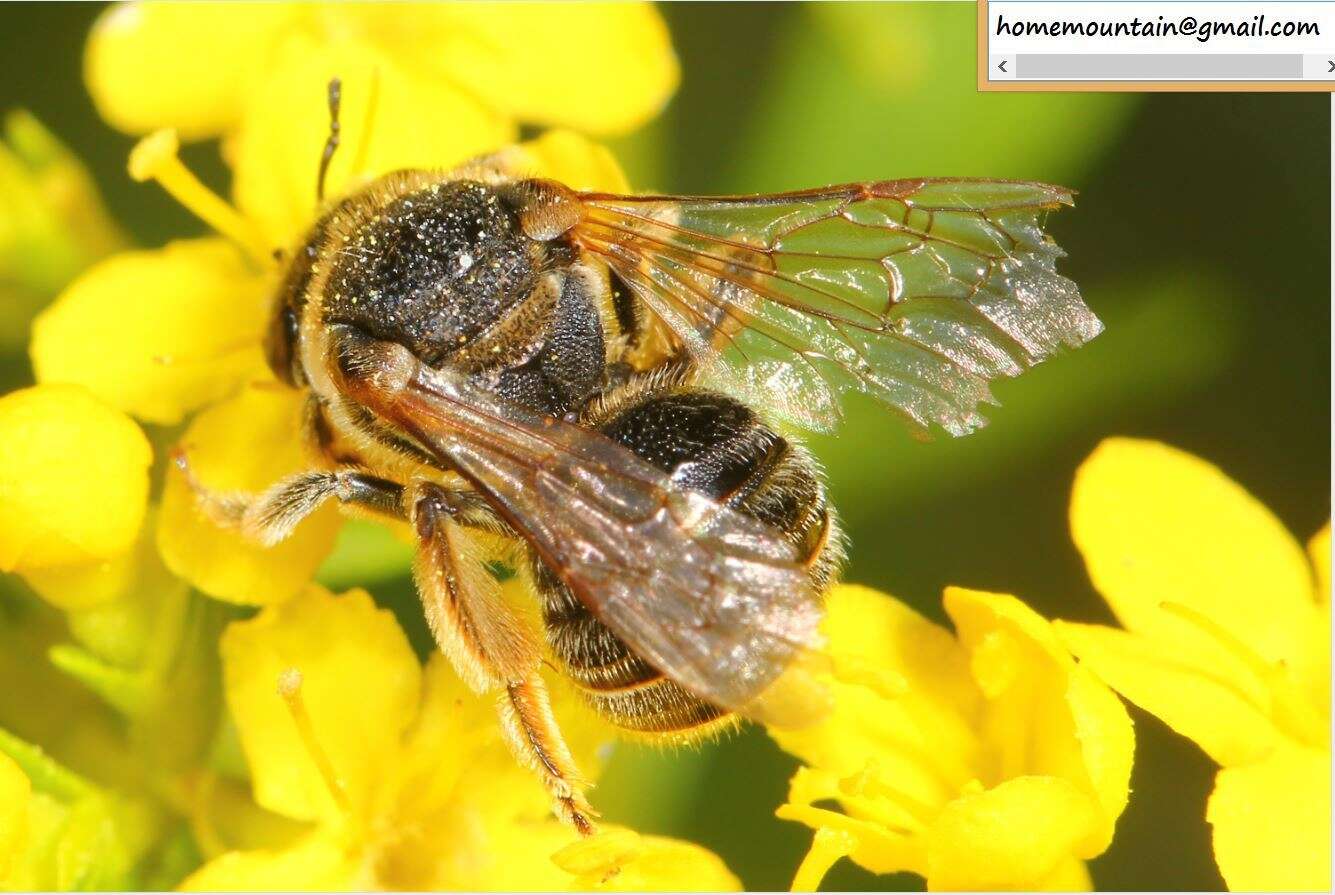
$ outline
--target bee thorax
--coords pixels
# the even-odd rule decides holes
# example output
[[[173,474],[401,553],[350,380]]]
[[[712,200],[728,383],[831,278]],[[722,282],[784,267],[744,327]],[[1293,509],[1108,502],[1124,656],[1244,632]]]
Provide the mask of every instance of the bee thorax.
[[[494,189],[473,181],[452,181],[419,187],[384,203],[352,207],[326,247],[329,268],[323,289],[323,317],[327,323],[351,323],[377,338],[401,343],[420,359],[432,365],[470,341],[528,294],[540,273],[542,255],[520,229],[516,210]]]

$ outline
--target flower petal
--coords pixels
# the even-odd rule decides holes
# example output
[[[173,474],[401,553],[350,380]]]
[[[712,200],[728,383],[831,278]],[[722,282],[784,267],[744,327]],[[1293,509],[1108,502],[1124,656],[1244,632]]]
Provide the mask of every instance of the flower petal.
[[[439,816],[430,824],[413,832],[393,850],[394,866],[387,866],[383,860],[377,867],[378,878],[386,888],[399,889],[408,881],[419,883],[412,889],[438,891],[553,892],[571,887],[571,875],[554,864],[548,857],[573,840],[572,830],[549,814],[544,820],[518,819],[494,813],[479,815],[468,812],[453,817]],[[441,842],[451,843],[449,849],[440,849]]]
[[[946,590],[943,604],[957,629],[960,642],[972,653],[974,673],[987,697],[983,725],[997,765],[991,769],[997,780],[1036,774],[1065,780],[1087,794],[1096,812],[1087,840],[1080,843],[1080,857],[1091,857],[1102,852],[1112,841],[1115,823],[1127,803],[1135,737],[1127,711],[1108,687],[1073,661],[1052,625],[1014,596],[986,593],[951,587]]]
[[[1266,710],[1227,678],[1221,678],[1211,666],[1201,666],[1169,647],[1148,638],[1104,626],[1056,622],[1062,638],[1083,663],[1127,699],[1164,721],[1177,732],[1193,740],[1217,762],[1225,766],[1255,761],[1274,748],[1277,734]]]
[[[850,855],[858,848],[859,839],[851,832],[835,827],[817,826],[812,838],[812,844],[798,866],[789,888],[793,892],[817,892],[822,881],[834,864],[841,859]]]
[[[637,127],[662,109],[679,82],[679,68],[665,23],[657,11],[648,3],[587,3],[555,6],[541,3],[471,3],[344,7],[339,11],[356,18],[357,26],[374,37],[383,50],[422,72],[457,83],[492,106],[518,118],[538,124],[567,126],[594,133],[620,133]]]
[[[94,609],[115,603],[133,587],[142,562],[139,549],[133,549],[109,560],[48,568],[26,570],[23,574],[28,585],[40,596],[56,607],[71,611]]]
[[[573,831],[553,818],[550,798],[536,776],[514,759],[502,736],[494,694],[478,695],[465,686],[442,653],[435,652],[426,664],[420,712],[391,771],[394,779],[392,811],[402,828],[392,845],[381,848],[376,865],[377,880],[387,888],[405,890],[470,890],[523,891],[563,889],[570,877],[542,857],[575,839]],[[572,688],[550,679],[553,712],[585,779],[596,779],[600,763],[595,754],[609,742],[610,728],[581,703]],[[531,598],[520,575],[506,583],[506,599]]]
[[[1088,856],[1101,852],[1111,844],[1116,823],[1128,801],[1130,792],[1130,777],[1134,759],[1135,737],[1133,726],[1125,707],[1109,687],[1086,669],[1076,668],[1068,682],[1066,701],[1072,719],[1074,735],[1079,745],[1079,752],[1095,803],[1100,810],[1102,822],[1095,847]]]
[[[448,168],[511,141],[516,133],[510,120],[449,83],[415,76],[390,56],[362,43],[320,43],[305,34],[291,34],[284,40],[263,84],[253,92],[242,126],[230,151],[235,166],[234,195],[242,211],[256,220],[275,247],[288,247],[314,223],[319,210],[316,193],[320,157],[329,129],[327,83],[336,76],[342,82],[342,145],[330,164],[327,193],[332,197],[368,179],[401,168]]]
[[[196,497],[181,472],[174,468],[167,475],[158,530],[158,546],[169,569],[209,595],[235,602],[261,605],[286,599],[304,587],[332,548],[341,519],[335,506],[322,507],[300,524],[290,537],[273,547],[263,547],[219,526],[199,512]],[[287,475],[310,468],[299,445],[301,400],[299,393],[273,387],[249,387],[233,398],[206,410],[195,419],[182,438],[192,474],[202,486],[220,492],[259,493]]]
[[[520,176],[539,176],[557,180],[573,188],[581,190],[626,193],[632,189],[614,155],[605,147],[571,131],[553,130],[506,151],[506,160]]]
[[[946,805],[929,832],[927,883],[929,890],[991,890],[1036,888],[1066,864],[1099,823],[1098,812],[1087,795],[1069,782],[1058,778],[1029,776],[1010,779],[989,790],[968,794]]]
[[[1328,521],[1310,540],[1307,548],[1315,573],[1315,600],[1318,608],[1317,619],[1303,634],[1303,650],[1290,666],[1294,679],[1307,696],[1309,704],[1316,709],[1317,718],[1329,720],[1331,704],[1332,669],[1331,613],[1331,526]],[[1323,731],[1329,727],[1327,723],[1318,725]]]
[[[249,89],[269,58],[271,46],[282,26],[296,14],[297,5],[284,3],[257,4],[241,10],[229,5],[136,2],[111,6],[94,24],[85,52],[85,79],[97,109],[110,124],[128,133],[145,133],[170,126],[189,139],[215,135],[238,121]]]
[[[338,598],[316,586],[291,601],[267,608],[251,620],[230,624],[221,640],[226,698],[251,770],[256,801],[265,808],[296,819],[357,820],[364,817],[379,784],[391,775],[399,758],[400,740],[417,711],[421,685],[420,665],[391,612],[377,608],[367,593],[353,590]],[[279,678],[294,669],[300,674],[299,692],[314,744],[305,739],[290,707],[278,693]],[[325,754],[346,795],[353,817],[346,819],[313,757],[313,745]]]
[[[1207,807],[1206,819],[1213,825],[1214,857],[1231,891],[1329,891],[1331,887],[1331,753],[1287,743],[1260,763],[1220,770]]]
[[[847,679],[832,681],[834,708],[819,724],[797,729],[770,729],[769,733],[781,747],[834,780],[860,775],[870,769],[879,789],[892,788],[901,798],[857,800],[853,792],[841,793],[841,799],[857,817],[871,817],[895,829],[916,826],[919,806],[938,806],[956,794],[959,786],[978,775],[979,743],[969,723],[979,698],[970,678],[966,655],[946,630],[928,621],[901,602],[867,588],[843,584],[829,592],[823,627],[837,670]],[[887,692],[891,680],[899,682],[893,692]],[[792,801],[816,801],[796,795]]]
[[[464,685],[443,654],[433,653],[424,670],[422,709],[405,740],[405,747],[394,771],[401,781],[400,814],[415,817],[426,817],[447,807],[450,814],[475,813],[479,818],[492,813],[535,820],[550,814],[550,800],[536,778],[512,758],[502,737],[493,698],[476,694]],[[400,880],[395,886],[403,888],[421,887],[424,881]],[[458,887],[469,888],[461,881]]]
[[[283,849],[227,852],[209,861],[183,881],[179,888],[185,891],[345,891],[370,888],[370,883],[358,881],[361,870],[357,855],[348,853],[337,839],[322,831],[307,835],[291,846]]]
[[[651,892],[666,891],[741,891],[740,882],[717,855],[694,843],[665,837],[643,836],[621,828],[607,827],[594,837],[573,842],[551,857],[559,867],[576,876],[569,887],[577,891]]]
[[[1059,892],[1093,892],[1094,888],[1087,865],[1084,861],[1074,857],[1069,857],[1059,862],[1049,875],[1037,882],[1033,888],[1038,891]]]
[[[1160,443],[1118,438],[1104,441],[1078,470],[1071,502],[1071,532],[1085,559],[1092,580],[1126,628],[1174,645],[1182,653],[1209,651],[1221,666],[1229,660],[1199,629],[1161,609],[1163,602],[1177,603],[1211,620],[1270,662],[1291,660],[1301,649],[1302,633],[1315,622],[1310,568],[1299,544],[1269,511],[1212,464]]]
[[[0,753],[0,886],[3,886],[23,845],[26,831],[31,793],[31,785],[27,777],[13,760]]]
[[[115,406],[148,421],[166,424],[178,422],[186,412],[231,393],[247,378],[267,376],[259,341],[268,317],[268,298],[265,282],[249,270],[236,250],[221,240],[207,239],[173,243],[161,250],[120,253],[100,263],[81,276],[34,322],[31,354],[38,381],[79,383]]]
[[[880,874],[909,871],[922,875],[926,873],[925,845],[920,834],[909,835],[904,831],[886,827],[877,822],[814,806],[804,799],[783,804],[775,812],[776,817],[805,824],[815,832],[811,848],[797,869],[792,886],[793,891],[801,891],[798,883],[807,883],[819,872],[823,880],[822,866],[835,856],[828,851],[834,847],[840,850],[852,840],[853,849],[848,855],[854,862],[873,873]],[[798,779],[810,768],[799,768],[790,791],[798,788]],[[829,791],[828,798],[839,798],[838,781]]]
[[[148,468],[152,459],[150,444],[133,421],[76,385],[40,385],[0,396],[0,571],[33,570],[98,564],[125,554],[135,542],[148,502]]]
[[[1331,573],[1332,555],[1331,524],[1329,520],[1309,541],[1308,550],[1316,575],[1315,595],[1318,603],[1329,603],[1331,599]]]
[[[398,769],[406,804],[415,805],[414,812],[427,813],[448,805],[464,805],[477,813],[495,812],[511,818],[540,819],[550,816],[550,797],[533,774],[514,760],[506,744],[497,719],[497,705],[492,695],[478,695],[465,686],[443,654],[434,653],[426,664],[423,704],[417,721],[407,738]],[[592,713],[571,687],[556,679],[547,679],[552,709],[576,764],[586,779],[595,781],[603,763],[598,757],[613,739],[613,727]],[[512,604],[516,595],[529,597],[519,576],[506,583],[505,595]]]
[[[558,891],[570,884],[570,876],[545,858],[573,840],[572,830],[550,814],[550,800],[545,800],[542,813],[527,813],[532,801],[515,774],[507,772],[500,780],[500,794],[485,789],[486,774],[500,765],[486,753],[472,752],[483,764],[469,776],[484,778],[457,799],[438,806],[434,812],[424,815],[408,812],[395,813],[402,826],[392,842],[382,844],[375,865],[376,882],[385,889],[416,891]],[[518,815],[505,806],[505,794],[518,795],[523,805]],[[505,746],[496,742],[491,753],[517,767]],[[495,728],[494,713],[484,723]],[[449,748],[446,761],[457,761]]]

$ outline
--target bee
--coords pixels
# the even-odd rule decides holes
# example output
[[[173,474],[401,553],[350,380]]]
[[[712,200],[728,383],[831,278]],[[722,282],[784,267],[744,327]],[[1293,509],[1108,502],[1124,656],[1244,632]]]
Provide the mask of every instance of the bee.
[[[584,835],[595,829],[581,779],[554,719],[540,669],[548,661],[577,687],[593,710],[628,732],[683,738],[745,718],[799,725],[801,702],[775,697],[779,681],[800,657],[818,652],[822,597],[839,570],[843,542],[820,470],[793,430],[832,428],[849,393],[867,394],[921,432],[936,427],[961,435],[981,425],[990,380],[1015,375],[1061,349],[1078,347],[1102,328],[1072,282],[1054,271],[1061,252],[1042,230],[1046,212],[1072,202],[1071,190],[1037,183],[962,179],[913,179],[851,184],[764,196],[704,197],[591,193],[519,173],[505,152],[447,171],[394,172],[328,204],[286,265],[265,346],[275,376],[306,394],[304,433],[320,465],[248,499],[227,503],[197,488],[211,514],[264,543],[276,543],[327,500],[407,523],[416,535],[415,579],[431,630],[463,680],[478,692],[497,692],[501,727],[515,755],[542,778],[558,815]],[[513,545],[539,599],[540,626],[503,600],[484,545],[497,539]],[[337,140],[337,82],[331,85],[331,134],[320,166],[319,195]]]

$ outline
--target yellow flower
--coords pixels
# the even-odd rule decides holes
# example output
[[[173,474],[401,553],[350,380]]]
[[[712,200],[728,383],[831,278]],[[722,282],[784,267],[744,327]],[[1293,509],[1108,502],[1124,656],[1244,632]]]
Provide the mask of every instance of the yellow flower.
[[[1071,504],[1071,528],[1093,581],[1125,629],[1062,622],[1059,631],[1074,653],[1120,693],[1196,743],[1221,766],[1205,815],[1213,828],[1214,855],[1224,879],[1234,890],[1327,890],[1331,887],[1330,606],[1330,525],[1312,540],[1309,556],[1269,511],[1213,465],[1163,444],[1113,438],[1103,443],[1078,471]]]
[[[0,571],[20,572],[40,591],[69,609],[105,601],[119,590],[146,511],[151,447],[135,422],[76,385],[44,385],[20,390],[0,397]]]
[[[643,4],[271,4],[251,6],[145,3],[114,7],[96,24],[87,48],[86,81],[100,111],[113,124],[134,134],[172,127],[187,138],[222,136],[235,169],[234,194],[240,207],[276,245],[286,246],[310,223],[315,195],[315,159],[326,135],[327,118],[321,97],[330,78],[343,79],[345,120],[353,138],[331,169],[330,185],[343,184],[351,171],[382,172],[402,167],[447,166],[515,140],[518,122],[570,127],[593,134],[629,131],[657,113],[675,88],[679,74],[666,29],[654,8]]]
[[[29,320],[34,312],[91,263],[121,247],[123,239],[106,212],[97,189],[81,162],[31,115],[19,110],[6,115],[0,137],[0,349],[18,349],[27,339]]]
[[[82,383],[111,404],[150,423],[177,424],[186,411],[227,396],[248,379],[261,377],[265,371],[259,340],[269,307],[263,282],[231,245],[214,238],[175,242],[160,250],[127,252],[110,257],[73,282],[34,325],[33,366],[40,381]]]
[[[831,864],[844,854],[876,874],[908,870],[924,876],[930,889],[1084,889],[1090,885],[1083,861],[1102,853],[1112,839],[1115,822],[1125,805],[1134,744],[1130,720],[1115,695],[1068,655],[1048,623],[1013,596],[950,588],[943,602],[957,633],[931,623],[900,602],[868,589],[845,585],[831,592],[824,626],[833,673],[833,714],[809,729],[771,733],[779,745],[805,762],[790,783],[789,801],[777,813],[817,830],[813,847],[794,880],[794,890],[814,890]],[[843,812],[816,806],[827,799],[838,803]]]
[[[172,474],[167,478],[157,536],[159,549],[168,568],[208,594],[237,602],[263,604],[284,600],[302,590],[334,543],[342,519],[335,506],[321,508],[282,543],[269,548],[244,539],[239,533],[222,529],[195,509],[195,496],[182,475]],[[258,493],[286,475],[310,468],[298,438],[300,405],[286,390],[253,386],[197,415],[182,437],[182,444],[189,453],[192,474],[219,491]]]
[[[551,815],[547,793],[506,751],[491,701],[466,689],[439,653],[422,669],[392,615],[357,590],[336,598],[314,586],[284,604],[266,608],[252,620],[233,623],[221,639],[226,696],[250,768],[256,802],[271,811],[308,825],[285,846],[229,851],[215,857],[185,882],[188,889],[336,889],[361,888],[511,890],[619,887],[658,889],[735,887],[735,881],[716,858],[696,846],[610,829],[592,840],[567,848],[575,834]],[[595,768],[594,750],[607,730],[559,692],[556,707],[583,768]]]
[[[108,11],[96,25],[87,49],[86,78],[99,110],[110,122],[132,134],[173,126],[191,137],[215,136],[241,125],[249,101],[274,81],[275,64],[289,44],[302,38],[337,47],[361,44],[386,54],[386,61],[439,90],[471,95],[512,117],[538,124],[566,124],[589,132],[610,133],[634,128],[660,109],[680,76],[664,24],[650,5],[635,3],[593,3],[559,6],[535,3],[405,4],[341,4],[334,8],[290,3],[263,4],[239,10],[171,2],[122,4]]]
[[[668,890],[685,891],[740,891],[740,883],[716,855],[692,843],[661,837],[641,836],[625,829],[606,828],[599,835],[570,843],[552,856],[553,863],[576,877],[565,884],[573,891],[602,891],[635,892]]]

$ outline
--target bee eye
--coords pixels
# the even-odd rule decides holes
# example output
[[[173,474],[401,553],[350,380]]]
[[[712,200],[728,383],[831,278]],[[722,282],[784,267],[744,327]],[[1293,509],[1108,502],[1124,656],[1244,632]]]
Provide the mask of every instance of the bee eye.
[[[305,378],[298,359],[296,349],[299,332],[299,322],[297,312],[290,306],[284,306],[280,312],[273,317],[265,341],[266,356],[269,366],[278,379],[288,385],[294,387],[304,384]]]

